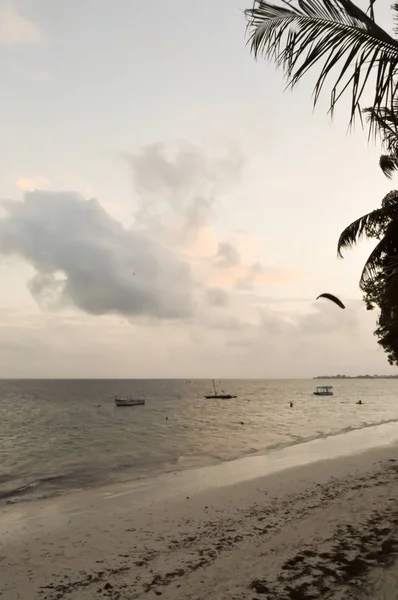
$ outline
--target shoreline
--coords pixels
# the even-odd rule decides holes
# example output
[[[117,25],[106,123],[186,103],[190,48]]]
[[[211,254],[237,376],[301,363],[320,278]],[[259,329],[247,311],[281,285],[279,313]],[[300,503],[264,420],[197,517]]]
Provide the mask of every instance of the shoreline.
[[[18,488],[0,493],[0,514],[6,507],[29,503],[38,503],[66,497],[74,494],[93,493],[107,489],[132,487],[159,482],[165,485],[168,479],[176,475],[188,484],[192,473],[211,484],[212,477],[217,485],[228,485],[267,474],[319,460],[332,459],[395,442],[395,427],[398,423],[398,419],[387,419],[376,424],[366,423],[359,427],[348,427],[338,432],[311,436],[294,441],[278,444],[232,459],[205,465],[191,466],[184,468],[170,468],[165,471],[151,472],[145,475],[120,477],[120,481],[98,482],[86,487],[75,487],[64,489],[41,495],[35,495],[36,482],[23,483]],[[18,492],[26,492],[32,490],[32,494],[18,495]],[[308,451],[310,456],[304,456]],[[398,444],[398,434],[396,440]]]
[[[96,598],[126,599],[162,597],[167,600],[189,598],[200,600],[204,598],[244,600],[264,597],[270,600],[313,600],[320,598],[354,598],[356,591],[362,593],[364,583],[384,566],[390,564],[398,551],[397,538],[398,509],[394,509],[395,493],[398,487],[398,447],[390,446],[343,458],[302,466],[229,487],[209,490],[188,498],[151,503],[136,509],[125,496],[112,499],[111,508],[105,498],[92,499],[92,505],[71,504],[67,507],[48,506],[39,522],[31,515],[13,515],[20,525],[21,535],[10,539],[0,536],[0,554],[3,572],[0,593],[6,600],[92,600]]]
[[[152,483],[118,484],[102,489],[89,490],[51,499],[7,506],[0,511],[0,559],[2,571],[0,595],[5,600],[91,600],[98,598],[117,600],[143,598],[186,599],[244,600],[264,597],[268,600],[314,600],[328,594],[328,598],[354,598],[371,581],[381,584],[379,599],[384,595],[384,567],[390,565],[398,554],[398,510],[395,506],[398,482],[398,427],[392,425],[376,427],[372,434],[344,434],[346,445],[334,437],[334,458],[325,455],[332,449],[327,439],[308,442],[301,456],[279,456],[278,465],[264,473],[264,457],[243,458],[221,477],[225,464],[194,470],[178,481],[187,472],[156,478]],[[398,587],[398,578],[390,568],[388,581]],[[260,459],[255,472],[253,459]]]

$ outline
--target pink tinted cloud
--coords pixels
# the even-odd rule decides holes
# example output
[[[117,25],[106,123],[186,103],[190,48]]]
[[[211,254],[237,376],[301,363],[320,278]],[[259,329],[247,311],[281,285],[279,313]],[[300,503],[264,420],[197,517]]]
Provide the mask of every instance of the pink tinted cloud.
[[[262,267],[259,265],[242,264],[221,270],[213,270],[206,282],[208,285],[220,287],[239,287],[243,288],[258,287],[263,287],[269,285],[288,284],[296,280],[300,275],[296,272],[292,270],[278,267]]]
[[[7,3],[0,7],[0,44],[6,45],[17,44],[36,44],[41,42],[42,38],[41,34],[37,26],[19,13],[15,7]]]
[[[197,260],[210,259],[216,254],[218,246],[218,242],[212,227],[202,227],[199,231],[192,239],[186,239],[183,249],[183,253],[187,258],[188,262],[197,262]]]
[[[50,181],[46,177],[40,176],[34,176],[30,177],[22,176],[15,182],[18,188],[24,191],[33,191],[39,189],[45,189],[50,185]]]

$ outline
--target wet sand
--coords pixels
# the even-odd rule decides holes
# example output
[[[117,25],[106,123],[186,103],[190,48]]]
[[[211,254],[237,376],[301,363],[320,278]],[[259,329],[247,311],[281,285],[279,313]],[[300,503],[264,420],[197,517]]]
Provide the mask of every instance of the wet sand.
[[[0,596],[2,600],[90,600],[104,598],[126,600],[138,598],[241,600],[313,600],[321,598],[390,600],[398,597],[398,569],[394,566],[398,551],[398,446],[391,444],[395,440],[394,425],[368,429],[367,440],[373,446],[391,445],[364,450],[365,434],[353,433],[271,454],[267,457],[254,457],[226,465],[164,476],[151,480],[76,493],[54,499],[5,507],[0,512]],[[277,462],[281,470],[271,472]],[[325,460],[325,453],[335,458]]]

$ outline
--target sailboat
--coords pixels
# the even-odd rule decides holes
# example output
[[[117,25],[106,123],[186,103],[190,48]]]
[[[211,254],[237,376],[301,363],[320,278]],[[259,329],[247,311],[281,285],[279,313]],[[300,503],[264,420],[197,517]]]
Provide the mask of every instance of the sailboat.
[[[214,379],[212,380],[214,392],[215,393],[203,396],[207,399],[228,399],[237,398],[237,395],[225,394],[222,390],[222,394],[218,393],[216,389],[215,381]]]

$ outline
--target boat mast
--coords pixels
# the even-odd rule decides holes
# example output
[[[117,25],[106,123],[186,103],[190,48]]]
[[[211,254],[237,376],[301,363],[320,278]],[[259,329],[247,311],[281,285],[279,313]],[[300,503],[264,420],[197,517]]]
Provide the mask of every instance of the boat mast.
[[[217,395],[216,387],[215,385],[215,381],[214,379],[212,380],[213,384],[214,394]]]

